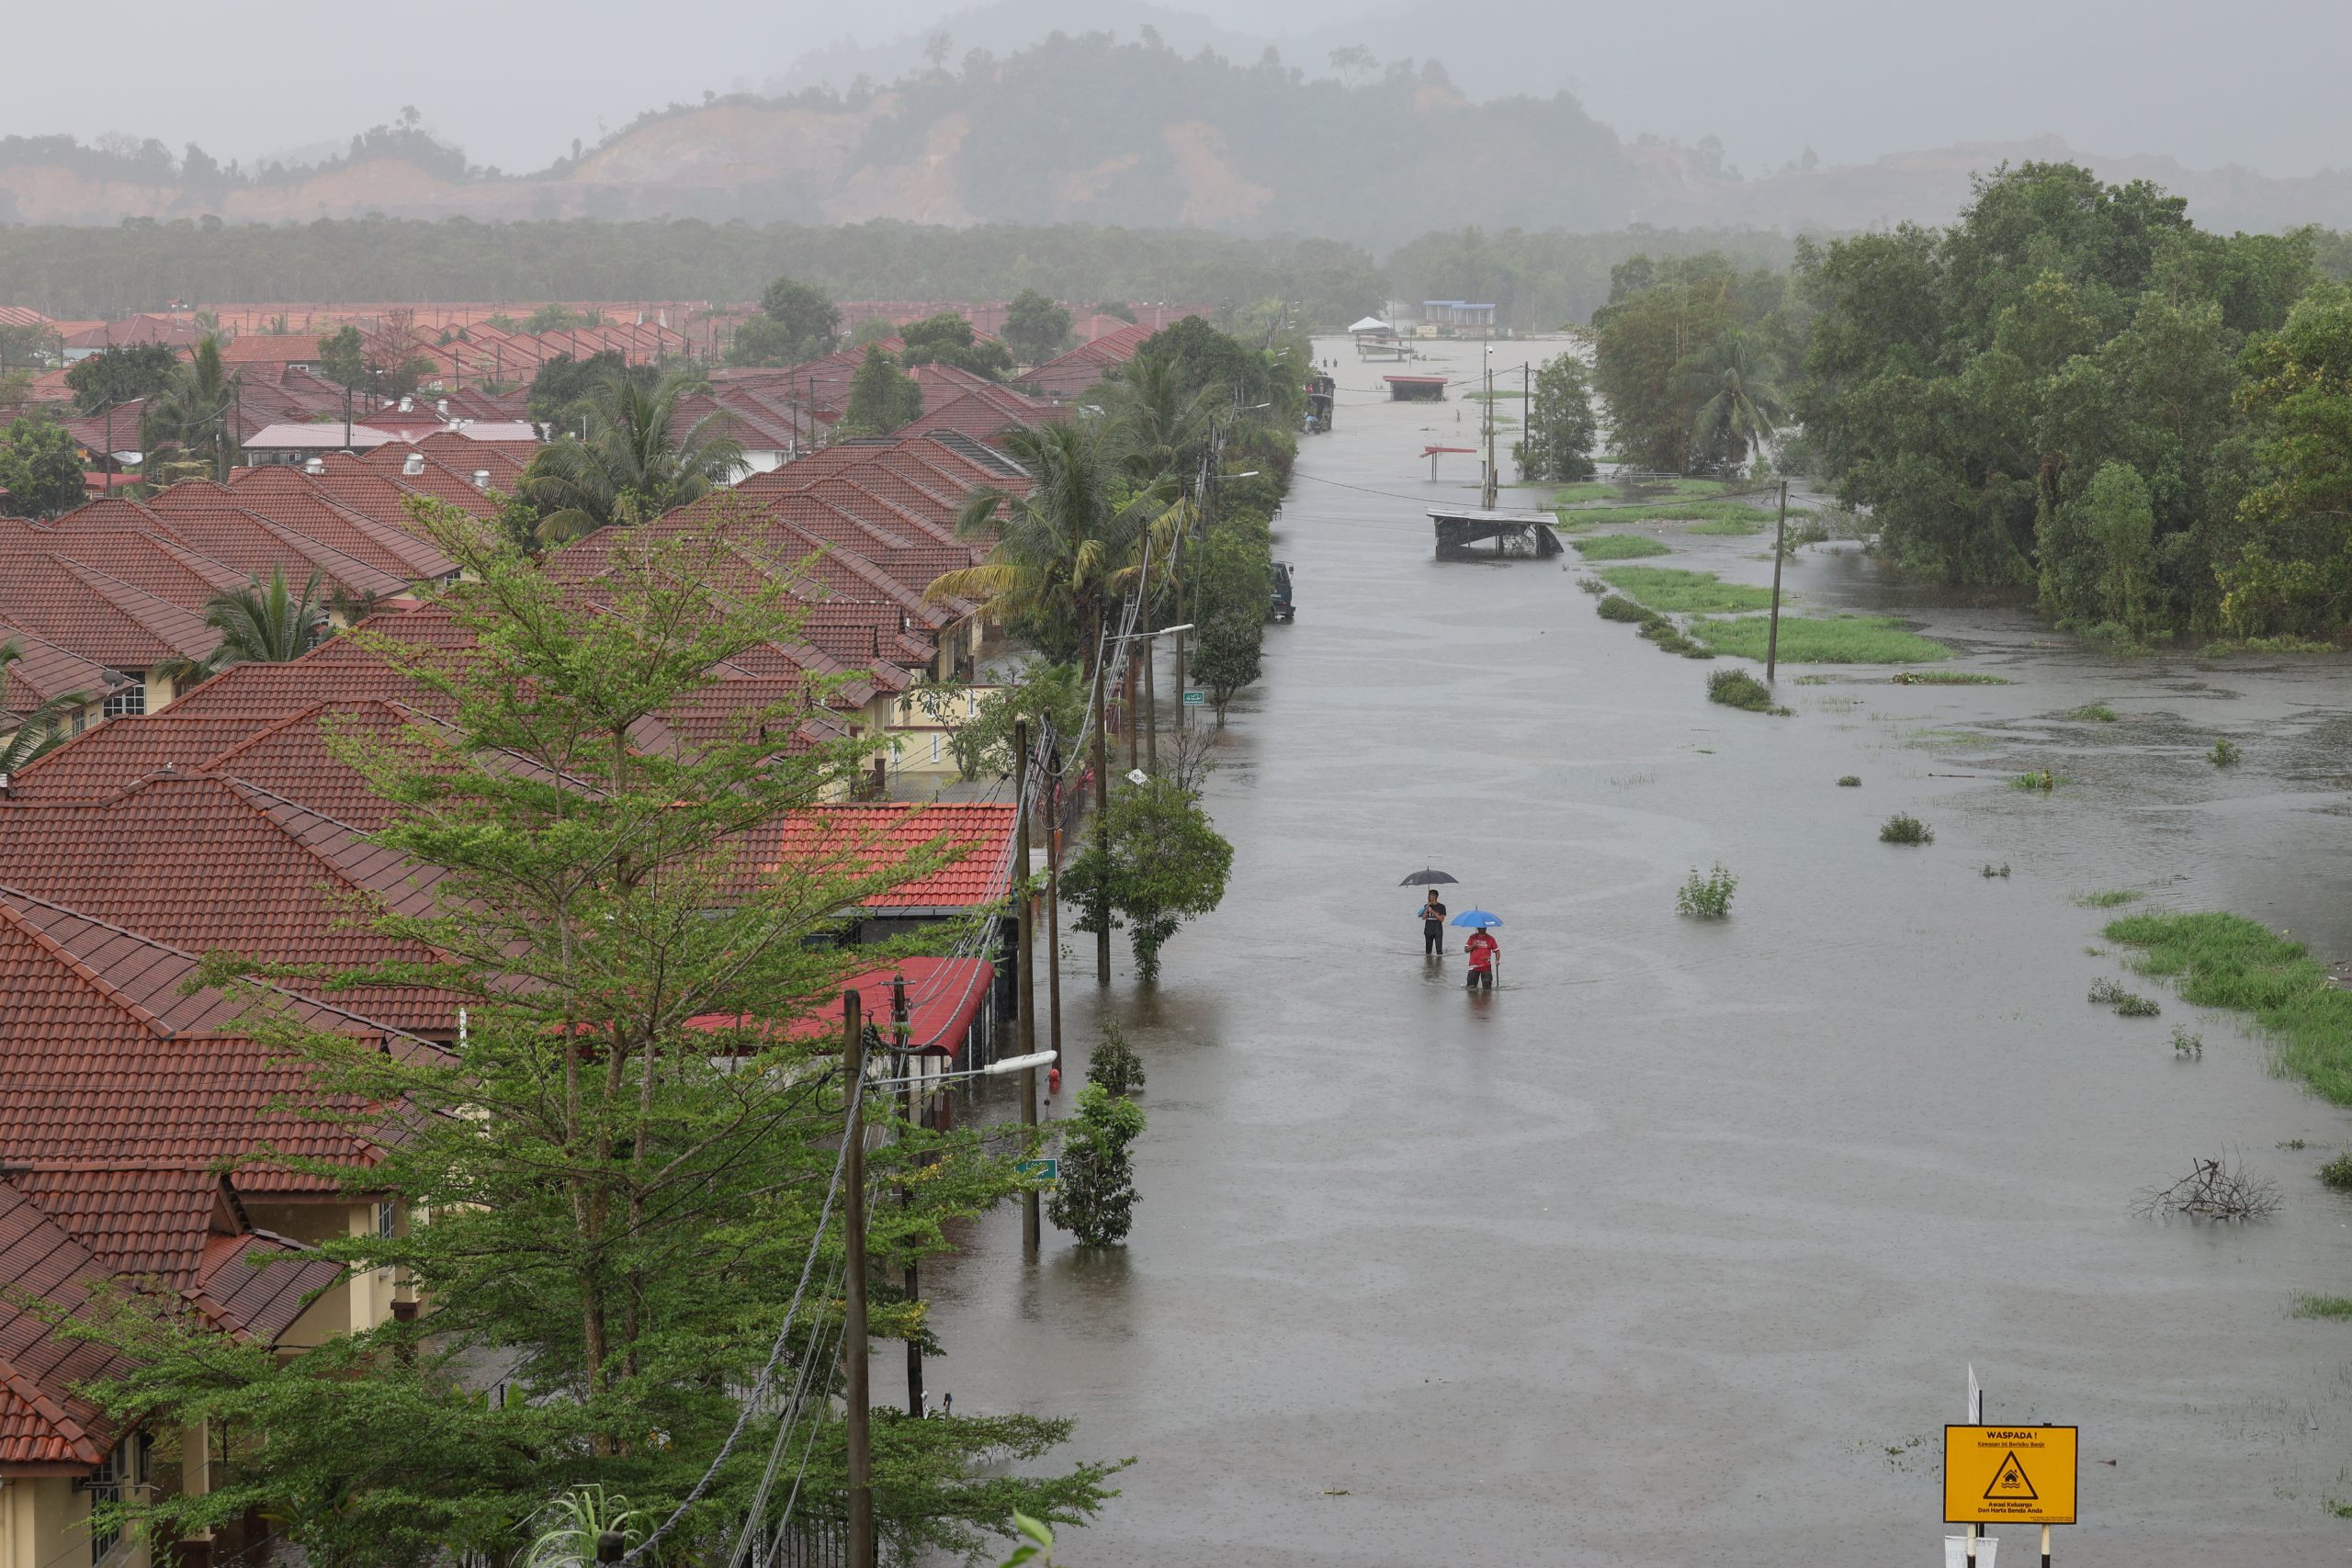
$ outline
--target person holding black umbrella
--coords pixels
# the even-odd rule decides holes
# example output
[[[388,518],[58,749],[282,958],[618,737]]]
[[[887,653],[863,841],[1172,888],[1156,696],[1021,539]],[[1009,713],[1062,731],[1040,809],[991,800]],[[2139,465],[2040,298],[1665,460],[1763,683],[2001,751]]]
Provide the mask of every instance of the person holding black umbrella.
[[[1419,912],[1423,929],[1425,955],[1443,955],[1442,934],[1448,911],[1446,906],[1441,901],[1436,888],[1432,886],[1427,893],[1426,900]]]

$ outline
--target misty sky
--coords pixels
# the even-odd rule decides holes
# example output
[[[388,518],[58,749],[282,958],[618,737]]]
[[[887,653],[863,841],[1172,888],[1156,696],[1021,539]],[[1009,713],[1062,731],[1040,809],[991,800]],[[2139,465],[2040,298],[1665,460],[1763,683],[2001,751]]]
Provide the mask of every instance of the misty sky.
[[[2352,4],[2343,0],[1987,0],[1938,6],[1878,0],[1663,0],[1605,6],[1545,0],[1166,0],[1250,39],[1272,38],[1294,63],[1317,65],[1334,43],[1362,41],[1380,54],[1440,58],[1474,96],[1569,87],[1621,135],[1717,136],[1749,174],[1774,167],[1810,146],[1829,162],[1866,161],[1887,152],[2055,132],[2083,152],[2167,153],[2195,167],[2242,163],[2277,175],[2352,164],[2339,76],[2352,51]],[[411,104],[479,163],[535,168],[650,107],[777,79],[805,52],[851,37],[866,45],[922,30],[956,1],[674,0],[662,7],[602,0],[514,0],[461,7],[326,7],[272,0],[219,0],[206,7],[114,0],[103,37],[75,6],[17,0],[0,27],[18,67],[0,102],[0,134],[131,132],[245,160],[337,141]],[[1053,25],[1116,9],[1079,0],[994,0],[1000,28]],[[951,21],[962,45],[989,30],[985,18]]]

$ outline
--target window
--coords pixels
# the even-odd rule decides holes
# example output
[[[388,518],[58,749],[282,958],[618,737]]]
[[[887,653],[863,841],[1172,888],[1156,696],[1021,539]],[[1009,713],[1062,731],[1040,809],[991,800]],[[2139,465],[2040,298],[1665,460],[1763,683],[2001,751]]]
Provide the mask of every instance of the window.
[[[146,711],[146,688],[142,673],[135,675],[130,685],[106,697],[104,704],[104,715],[109,718],[129,716],[143,716]]]
[[[78,736],[84,733],[87,727],[88,718],[86,707],[76,706],[71,716],[70,728],[72,736]]]
[[[97,1564],[112,1553],[122,1539],[119,1524],[100,1526],[95,1522],[99,1509],[121,1503],[125,1489],[136,1483],[134,1439],[128,1439],[112,1450],[95,1474],[81,1485],[88,1496],[94,1522],[90,1538],[91,1563]]]
[[[398,1235],[398,1213],[396,1204],[392,1201],[381,1201],[377,1206],[377,1235],[379,1238],[391,1238]]]

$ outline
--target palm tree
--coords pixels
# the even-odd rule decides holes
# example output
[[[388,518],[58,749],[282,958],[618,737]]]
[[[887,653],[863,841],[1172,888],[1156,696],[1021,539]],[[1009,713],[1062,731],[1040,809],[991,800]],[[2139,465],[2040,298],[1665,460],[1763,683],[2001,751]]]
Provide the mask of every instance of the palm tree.
[[[297,660],[331,636],[325,605],[321,596],[322,573],[314,568],[298,595],[288,585],[282,567],[274,567],[267,584],[252,576],[244,587],[220,591],[207,603],[205,623],[220,633],[220,641],[203,660],[177,660],[157,669],[178,688],[201,681],[232,665],[250,662],[284,663]]]
[[[1031,473],[1035,487],[1024,496],[990,488],[974,493],[957,518],[956,534],[968,538],[996,534],[986,561],[934,579],[927,594],[973,600],[1018,628],[1057,663],[1080,659],[1091,696],[1097,844],[1104,832],[1109,773],[1104,723],[1108,609],[1113,597],[1136,588],[1149,592],[1192,510],[1170,478],[1139,486],[1120,473],[1101,434],[1073,422],[1009,432],[1001,442],[1008,455]],[[1111,924],[1105,910],[1096,921],[1098,980],[1108,984]]]
[[[1691,423],[1694,457],[1701,462],[1718,462],[1733,468],[1743,466],[1751,448],[1758,449],[1771,436],[1784,411],[1778,381],[1781,369],[1779,359],[1741,328],[1729,328],[1676,368],[1678,387],[1688,397],[1698,400]]]
[[[1130,362],[1118,378],[1105,383],[1102,389],[1110,442],[1123,468],[1135,478],[1148,481],[1173,475],[1182,482],[1194,464],[1223,396],[1223,389],[1208,386],[1185,393],[1183,367],[1172,355]]]
[[[580,536],[604,525],[641,522],[694,501],[739,476],[747,467],[741,446],[731,433],[737,418],[723,408],[706,414],[683,430],[676,427],[680,401],[705,384],[697,376],[681,370],[650,389],[623,374],[608,375],[581,400],[585,431],[580,439],[561,440],[541,449],[519,483],[521,493],[541,512],[537,536],[543,542]]]
[[[151,449],[174,448],[189,457],[200,456],[216,480],[227,479],[243,433],[235,428],[238,379],[225,370],[217,338],[208,335],[199,342],[191,361],[178,371],[171,387],[150,404],[144,418],[144,444]]]
[[[91,700],[85,693],[59,694],[47,699],[24,715],[17,728],[0,741],[0,774],[13,773],[57,744],[62,738],[59,721]],[[6,667],[21,657],[21,648],[14,639],[0,643],[0,688],[6,684]]]

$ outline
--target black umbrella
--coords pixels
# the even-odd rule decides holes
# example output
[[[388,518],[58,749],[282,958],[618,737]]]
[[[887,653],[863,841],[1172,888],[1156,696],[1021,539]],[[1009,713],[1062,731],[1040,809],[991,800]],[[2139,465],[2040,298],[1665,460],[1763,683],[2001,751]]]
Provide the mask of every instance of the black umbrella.
[[[1438,870],[1425,868],[1408,874],[1398,886],[1422,886],[1441,884],[1455,884],[1458,879],[1448,874]]]

